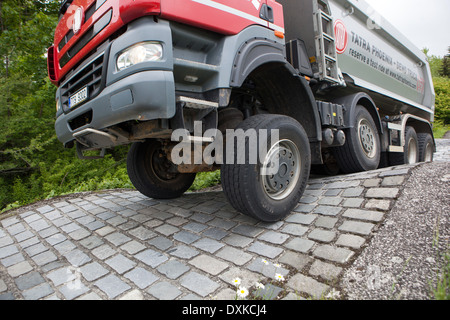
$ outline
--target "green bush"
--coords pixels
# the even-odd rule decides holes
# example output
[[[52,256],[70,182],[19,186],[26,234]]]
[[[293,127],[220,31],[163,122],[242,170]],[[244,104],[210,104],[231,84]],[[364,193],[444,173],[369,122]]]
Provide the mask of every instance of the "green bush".
[[[446,77],[437,77],[433,79],[434,81],[434,86],[436,95],[435,112],[435,120],[445,125],[450,125],[450,78]]]

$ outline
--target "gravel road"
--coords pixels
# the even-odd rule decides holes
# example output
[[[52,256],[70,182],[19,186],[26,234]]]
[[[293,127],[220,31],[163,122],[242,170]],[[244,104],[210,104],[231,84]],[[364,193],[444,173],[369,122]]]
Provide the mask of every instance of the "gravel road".
[[[432,299],[432,289],[436,287],[436,282],[442,272],[442,268],[445,264],[444,254],[449,254],[449,245],[450,225],[449,221],[450,205],[450,164],[449,160],[450,148],[450,139],[438,140],[438,150],[433,163],[425,163],[415,168],[406,183],[402,194],[378,231],[371,240],[370,244],[355,261],[351,267],[346,270],[341,281],[342,288],[348,299],[368,299],[373,300],[400,299],[415,300]]]

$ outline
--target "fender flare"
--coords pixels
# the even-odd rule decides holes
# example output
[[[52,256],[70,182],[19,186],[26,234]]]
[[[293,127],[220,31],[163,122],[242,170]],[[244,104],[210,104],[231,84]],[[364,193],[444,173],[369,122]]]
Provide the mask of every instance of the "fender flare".
[[[253,38],[243,43],[235,56],[230,81],[230,87],[241,87],[246,79],[257,71],[259,82],[264,83],[268,90],[272,88],[277,91],[271,96],[284,97],[286,103],[274,103],[274,108],[271,112],[275,114],[281,114],[289,116],[299,121],[307,132],[311,144],[312,162],[316,164],[322,162],[320,146],[322,139],[322,133],[321,124],[316,101],[308,82],[305,78],[298,75],[298,73],[291,64],[287,62],[285,54],[285,47],[280,43],[261,38]],[[296,105],[292,103],[294,101],[302,101],[302,105]]]
[[[230,81],[230,87],[240,87],[253,70],[267,63],[279,63],[286,64],[285,51],[285,46],[277,42],[262,38],[254,38],[246,41],[241,45],[234,58]]]
[[[401,120],[402,132],[406,132],[406,125],[410,125],[414,128],[417,133],[426,133],[430,134],[433,140],[434,146],[434,152],[436,152],[436,143],[435,138],[433,132],[432,126],[429,122],[422,118],[415,116],[411,114],[406,114],[402,116]],[[401,146],[405,146],[405,138],[403,134],[399,136],[401,141]]]

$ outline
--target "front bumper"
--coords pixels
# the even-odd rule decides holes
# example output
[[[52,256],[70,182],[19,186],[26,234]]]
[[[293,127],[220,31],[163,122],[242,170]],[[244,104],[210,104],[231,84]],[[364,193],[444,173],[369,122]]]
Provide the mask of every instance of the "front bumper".
[[[171,119],[175,114],[175,89],[173,77],[173,73],[168,71],[144,71],[125,78],[107,87],[95,98],[91,100],[69,113],[60,115],[55,122],[55,128],[58,139],[64,144],[74,140],[74,134],[89,128],[101,130],[117,124],[132,120],[143,121],[157,119]],[[88,122],[78,127],[78,120]]]
[[[168,22],[164,21],[155,22],[152,18],[144,17],[129,24],[126,31],[120,36],[102,47],[102,53],[94,54],[81,63],[79,67],[70,74],[57,90],[56,99],[60,101],[61,110],[57,111],[55,127],[57,137],[64,144],[71,142],[82,132],[91,129],[103,131],[112,126],[133,120],[140,121],[159,119],[171,119],[175,114],[175,86],[173,70],[172,44],[170,26]],[[121,51],[130,46],[143,41],[157,41],[163,45],[164,57],[161,61],[153,62],[146,62],[121,71],[116,70],[116,60]],[[69,97],[82,87],[71,90],[87,77],[94,79],[87,84],[90,95],[86,101],[73,108],[69,108],[68,101]]]

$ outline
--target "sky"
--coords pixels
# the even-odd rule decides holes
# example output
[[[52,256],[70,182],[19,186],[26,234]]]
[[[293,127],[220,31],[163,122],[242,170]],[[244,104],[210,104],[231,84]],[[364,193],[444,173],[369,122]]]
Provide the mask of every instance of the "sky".
[[[450,46],[450,0],[365,0],[367,3],[404,35],[415,45],[420,49],[427,48],[431,51],[429,54],[442,57],[446,55]]]

